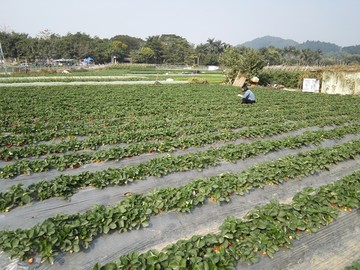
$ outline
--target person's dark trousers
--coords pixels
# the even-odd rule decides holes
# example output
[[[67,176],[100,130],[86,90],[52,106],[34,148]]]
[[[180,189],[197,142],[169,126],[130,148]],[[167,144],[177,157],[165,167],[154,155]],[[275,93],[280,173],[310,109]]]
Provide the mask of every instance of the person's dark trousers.
[[[243,98],[242,100],[242,104],[252,104],[256,102],[257,101],[253,100]]]

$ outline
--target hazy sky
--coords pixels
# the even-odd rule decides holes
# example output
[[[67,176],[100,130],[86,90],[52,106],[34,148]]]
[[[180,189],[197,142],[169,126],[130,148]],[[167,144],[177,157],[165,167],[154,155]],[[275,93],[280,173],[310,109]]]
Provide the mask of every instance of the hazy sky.
[[[292,39],[300,43],[308,40],[330,42],[342,46],[360,45],[360,0],[220,0],[101,0],[0,0],[0,31],[8,30],[20,33],[26,33],[33,37],[46,29],[61,36],[71,33],[81,32],[88,34],[92,37],[110,38],[116,35],[127,35],[144,39],[150,36],[165,34],[175,34],[185,38],[190,42],[194,44],[206,43],[209,38],[235,45],[268,35],[288,39]]]

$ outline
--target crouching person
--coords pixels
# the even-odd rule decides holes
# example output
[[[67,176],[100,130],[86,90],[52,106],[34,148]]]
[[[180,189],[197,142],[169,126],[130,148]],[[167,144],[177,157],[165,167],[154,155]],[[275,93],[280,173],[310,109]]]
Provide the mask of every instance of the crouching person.
[[[242,104],[252,104],[256,102],[255,96],[253,92],[248,88],[246,83],[242,86],[243,94],[244,95],[238,95],[242,97]]]

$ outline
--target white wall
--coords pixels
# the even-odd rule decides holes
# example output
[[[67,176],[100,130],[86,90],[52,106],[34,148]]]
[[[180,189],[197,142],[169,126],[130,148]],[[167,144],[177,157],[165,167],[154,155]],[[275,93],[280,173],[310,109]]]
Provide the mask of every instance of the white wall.
[[[322,78],[321,93],[333,94],[350,95],[360,95],[360,72],[334,72],[324,71]]]

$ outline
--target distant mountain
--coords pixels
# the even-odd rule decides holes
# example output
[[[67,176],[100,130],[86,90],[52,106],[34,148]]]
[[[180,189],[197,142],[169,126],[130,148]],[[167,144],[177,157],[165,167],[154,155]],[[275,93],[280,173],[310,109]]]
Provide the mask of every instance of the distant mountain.
[[[292,46],[296,47],[300,44],[299,43],[293,40],[289,39],[284,39],[277,37],[269,36],[265,36],[263,37],[254,39],[254,40],[246,42],[242,44],[238,45],[239,46],[243,46],[255,49],[265,48],[271,46],[277,48],[281,48]]]
[[[342,51],[350,54],[360,54],[360,45],[355,45],[357,46],[352,46],[344,47],[343,46]]]
[[[310,49],[314,51],[321,50],[324,55],[339,55],[342,51],[348,53],[355,52],[359,52],[359,48],[356,46],[345,47],[343,48],[335,44],[327,42],[315,41],[307,41],[303,43],[299,43],[293,40],[289,39],[283,39],[278,37],[268,36],[263,37],[254,39],[255,40],[250,41],[237,45],[238,47],[243,46],[255,49],[265,48],[271,46],[277,48],[283,49],[283,48],[292,46],[298,49]]]
[[[319,50],[323,52],[324,54],[329,53],[334,53],[339,52],[341,51],[341,47],[335,44],[326,42],[314,41],[307,41],[303,43],[302,43],[297,46],[298,49],[309,49],[315,51]]]

